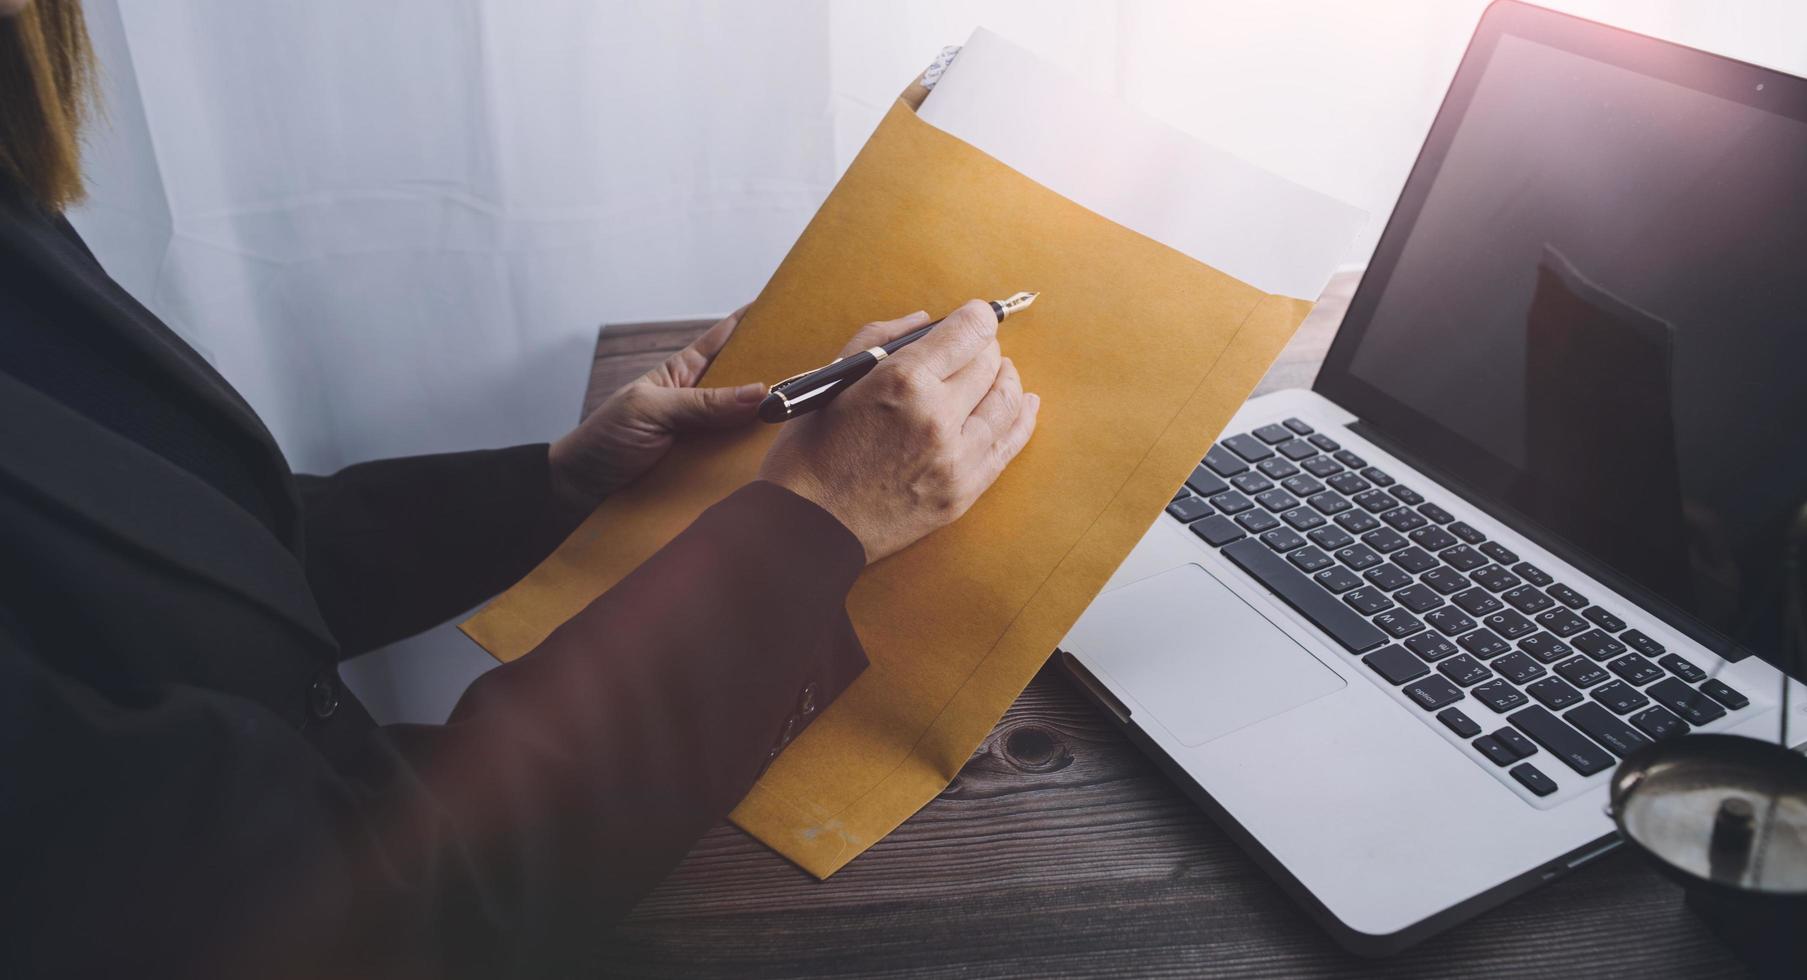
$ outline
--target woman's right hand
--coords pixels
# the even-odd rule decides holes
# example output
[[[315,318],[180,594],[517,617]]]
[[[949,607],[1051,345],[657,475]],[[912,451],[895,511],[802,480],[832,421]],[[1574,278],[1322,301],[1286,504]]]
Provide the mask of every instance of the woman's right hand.
[[[886,358],[822,410],[785,423],[761,466],[759,477],[788,489],[826,509],[859,538],[870,564],[962,516],[1026,444],[1035,428],[1040,398],[1023,392],[1020,376],[997,342],[997,319],[987,303],[975,299],[960,307],[920,340]],[[929,316],[920,312],[897,320],[868,324],[841,351],[842,357],[886,342],[921,326]]]

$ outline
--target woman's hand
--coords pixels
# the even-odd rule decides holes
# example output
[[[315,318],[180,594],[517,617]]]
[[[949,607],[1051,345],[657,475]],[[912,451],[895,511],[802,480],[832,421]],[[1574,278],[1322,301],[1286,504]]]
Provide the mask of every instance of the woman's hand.
[[[737,326],[745,307],[714,325],[688,347],[671,355],[660,365],[612,394],[609,398],[549,450],[555,493],[572,504],[591,506],[645,472],[667,452],[680,432],[738,426],[752,421],[767,390],[758,383],[732,388],[696,388],[696,383]]]
[[[999,351],[996,316],[985,302],[974,299],[958,309],[922,339],[882,360],[871,372],[821,410],[784,424],[762,465],[759,476],[811,500],[839,519],[862,542],[869,563],[883,558],[964,514],[1029,440],[1036,423],[1040,398],[1024,392],[1015,365]],[[889,341],[922,325],[929,317],[921,312],[898,320],[871,324],[861,329],[841,352],[843,356]]]

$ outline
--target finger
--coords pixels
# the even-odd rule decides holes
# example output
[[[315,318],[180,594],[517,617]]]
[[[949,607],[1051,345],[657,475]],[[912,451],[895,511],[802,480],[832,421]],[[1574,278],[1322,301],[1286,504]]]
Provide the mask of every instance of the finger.
[[[927,323],[930,319],[926,312],[918,311],[897,319],[870,323],[860,328],[841,350],[838,356],[845,357],[863,350],[890,342]]]
[[[946,317],[923,338],[893,355],[901,367],[907,365],[924,371],[942,379],[948,378],[982,352],[996,337],[998,323],[996,315],[985,301],[973,300],[964,304]]]
[[[1022,397],[1018,414],[1001,437],[988,448],[982,473],[984,477],[984,487],[988,488],[1025,446],[1033,434],[1036,427],[1041,402],[1038,394],[1030,393]]]
[[[970,415],[996,382],[1002,360],[999,344],[994,340],[957,371],[943,382],[943,391],[936,396],[937,409],[958,429],[963,428]]]
[[[734,426],[750,422],[756,415],[758,406],[767,392],[762,384],[752,383],[738,387],[684,388],[649,386],[642,392],[639,407],[643,422],[658,431],[678,432]]]
[[[716,323],[690,344],[669,356],[660,366],[647,374],[643,380],[665,387],[691,387],[697,384],[714,358],[724,347],[738,325],[748,306],[743,306]]]
[[[1002,358],[990,389],[973,409],[962,430],[962,438],[973,445],[989,447],[1005,434],[1020,412],[1023,396],[1020,375],[1010,358]]]

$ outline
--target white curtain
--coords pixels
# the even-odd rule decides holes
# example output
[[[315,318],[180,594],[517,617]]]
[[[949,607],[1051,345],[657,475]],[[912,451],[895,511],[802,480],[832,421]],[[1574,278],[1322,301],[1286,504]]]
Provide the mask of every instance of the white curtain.
[[[1180,128],[1371,212],[1378,232],[1485,0],[1243,0],[1086,2],[937,0],[895,5],[843,0],[601,2],[586,0],[85,0],[105,73],[107,120],[88,141],[92,199],[71,216],[113,275],[214,362],[258,408],[298,470],[320,472],[383,456],[551,440],[574,422],[597,326],[603,322],[726,311],[753,296],[894,96],[941,49],[983,24]],[[1568,0],[1563,9],[1806,74],[1807,6],[1791,0]],[[488,659],[447,626],[356,663],[347,674],[380,719],[438,720]],[[1364,260],[1372,232],[1349,259]]]

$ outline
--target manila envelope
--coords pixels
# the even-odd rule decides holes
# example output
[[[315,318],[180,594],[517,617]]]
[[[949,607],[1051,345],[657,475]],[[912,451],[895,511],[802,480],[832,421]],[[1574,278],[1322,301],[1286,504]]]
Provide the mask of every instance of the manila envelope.
[[[1310,309],[1308,302],[1268,294],[1086,210],[915,116],[925,90],[917,84],[890,110],[753,304],[702,382],[712,386],[774,381],[831,360],[857,325],[922,309],[945,312],[966,300],[1039,289],[1037,304],[1000,328],[1000,342],[1042,404],[1037,431],[1026,449],[962,519],[863,571],[846,603],[871,665],[772,765],[731,815],[732,821],[808,871],[824,879],[890,832],[946,787],[1180,486]],[[471,638],[504,662],[523,655],[687,526],[700,512],[753,478],[776,427],[758,426],[686,440],[640,480],[609,498],[539,567],[461,626]]]

